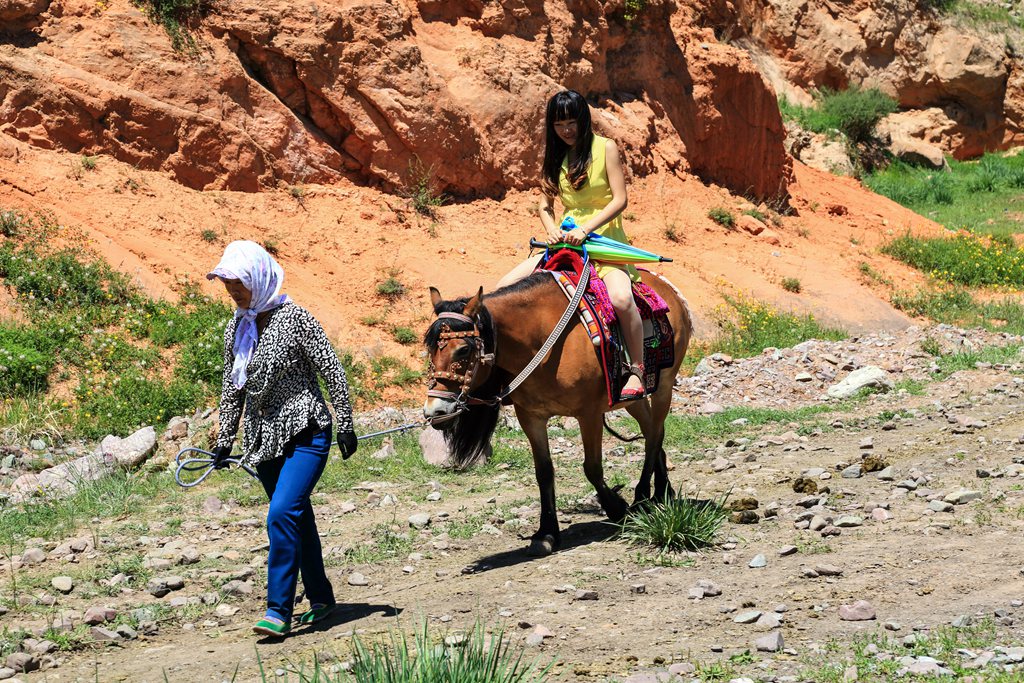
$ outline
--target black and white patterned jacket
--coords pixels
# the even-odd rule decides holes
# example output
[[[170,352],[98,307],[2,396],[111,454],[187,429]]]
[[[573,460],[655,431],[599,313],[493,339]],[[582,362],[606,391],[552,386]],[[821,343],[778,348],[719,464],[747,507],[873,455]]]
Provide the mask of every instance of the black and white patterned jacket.
[[[233,346],[238,320],[234,320],[226,326],[224,338],[224,370],[220,412],[220,429],[216,446],[231,446],[237,433],[244,403],[245,416],[242,461],[250,466],[281,456],[288,441],[312,423],[329,430],[333,422],[317,380],[318,373],[323,377],[331,398],[340,431],[353,431],[352,413],[345,371],[319,322],[305,309],[293,303],[286,303],[272,311],[260,336],[248,368],[248,377],[242,390],[236,389],[230,377],[233,360]]]

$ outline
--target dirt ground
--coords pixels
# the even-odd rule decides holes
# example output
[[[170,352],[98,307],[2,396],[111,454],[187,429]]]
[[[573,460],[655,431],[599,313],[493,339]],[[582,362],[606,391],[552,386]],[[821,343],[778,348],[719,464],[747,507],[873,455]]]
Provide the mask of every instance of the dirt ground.
[[[489,625],[504,623],[513,642],[520,645],[541,625],[553,633],[539,646],[526,645],[528,656],[555,657],[562,681],[605,682],[683,662],[707,664],[750,649],[765,630],[733,622],[739,611],[781,609],[784,652],[755,654],[734,667],[757,680],[796,680],[829,642],[899,624],[894,636],[935,629],[960,616],[1009,615],[998,628],[997,645],[1019,644],[1024,637],[1024,610],[1010,603],[1024,598],[1024,553],[1019,542],[1024,525],[1024,486],[1012,459],[1023,454],[1024,419],[1019,376],[992,368],[955,374],[925,387],[925,394],[882,393],[804,420],[738,428],[729,438],[684,451],[669,442],[675,487],[704,495],[755,496],[761,513],[777,506],[778,514],[755,525],[725,524],[722,545],[704,552],[675,557],[674,566],[655,566],[652,551],[627,546],[599,513],[582,476],[580,450],[569,429],[554,438],[563,549],[549,558],[530,558],[523,552],[539,516],[531,468],[515,466],[455,475],[438,473],[440,501],[424,498],[434,488],[420,477],[363,483],[354,490],[318,495],[317,512],[336,595],[344,605],[329,621],[276,642],[255,640],[248,627],[261,615],[265,534],[258,500],[234,504],[239,490],[212,482],[173,498],[181,527],[169,526],[168,507],[148,506],[126,519],[102,521],[100,549],[79,557],[76,571],[175,542],[193,545],[203,556],[199,563],[162,570],[185,578],[185,588],[159,600],[140,589],[109,597],[90,595],[87,580],[65,597],[49,588],[49,579],[73,566],[54,559],[18,570],[20,583],[57,595],[56,607],[12,612],[0,618],[8,627],[41,625],[40,618],[101,604],[125,610],[187,596],[197,599],[231,576],[248,577],[255,587],[250,596],[223,598],[238,613],[218,617],[211,606],[194,606],[161,622],[156,634],[58,655],[60,667],[20,676],[25,681],[260,681],[258,657],[270,680],[299,680],[293,670],[303,661],[308,669],[314,653],[345,658],[353,630],[370,639],[395,630],[412,631],[425,619],[435,633],[468,628],[478,619]],[[810,468],[823,468],[830,477],[816,482],[830,489],[822,516],[859,516],[862,526],[842,528],[837,537],[795,528],[804,494],[794,493],[793,481]],[[378,524],[412,535],[408,554],[363,564],[337,560],[346,548],[371,547]],[[840,477],[840,469],[860,460],[864,438],[873,440],[873,452],[895,468],[895,481],[881,481],[874,472],[854,479]],[[638,472],[640,451],[607,440],[607,475],[611,481],[629,481]],[[930,512],[927,500],[962,488],[978,491],[982,497],[948,512]],[[863,599],[875,606],[877,620],[841,621],[838,607]],[[722,595],[689,600],[688,593],[702,578],[717,583]],[[420,531],[408,531],[406,520],[417,511],[431,514],[431,525]],[[522,433],[502,432],[498,449],[524,449]],[[839,568],[842,575],[807,578],[803,570],[824,564]],[[148,520],[148,533],[137,539],[124,531],[124,523]],[[918,475],[928,480],[911,496],[895,485]],[[214,513],[203,508],[209,495],[219,495],[227,506]],[[364,574],[367,586],[348,585],[352,572]],[[871,511],[886,506],[892,519],[877,521]],[[757,553],[766,556],[765,568],[747,567]],[[596,591],[596,599],[577,599],[579,590]],[[789,544],[798,550],[784,557],[778,551]],[[978,478],[979,467],[998,478]]]

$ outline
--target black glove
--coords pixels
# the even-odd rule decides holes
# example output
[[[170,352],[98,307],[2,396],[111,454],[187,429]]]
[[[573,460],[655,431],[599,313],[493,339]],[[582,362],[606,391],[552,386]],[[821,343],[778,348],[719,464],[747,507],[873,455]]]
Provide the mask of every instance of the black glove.
[[[222,469],[227,467],[231,464],[227,461],[231,454],[232,448],[231,446],[221,446],[213,449],[212,452],[214,456],[214,460],[212,466],[215,469]]]
[[[337,435],[337,442],[342,455],[343,459],[348,459],[357,450],[358,440],[354,431],[339,431]]]

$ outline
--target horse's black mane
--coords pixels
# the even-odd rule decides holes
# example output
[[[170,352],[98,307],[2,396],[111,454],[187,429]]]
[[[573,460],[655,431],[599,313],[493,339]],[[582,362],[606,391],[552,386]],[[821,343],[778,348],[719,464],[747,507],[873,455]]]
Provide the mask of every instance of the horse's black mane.
[[[461,469],[476,462],[485,454],[497,424],[500,406],[470,405],[465,411],[445,424],[444,429],[445,439],[456,467]],[[545,273],[535,273],[515,283],[484,295],[483,305],[478,308],[477,325],[484,342],[485,353],[495,353],[496,333],[492,317],[486,307],[487,299],[531,290],[543,282],[553,280]],[[467,331],[472,329],[471,323],[449,318],[435,320],[424,335],[424,342],[431,353],[436,351],[443,322],[452,331]],[[486,400],[497,396],[510,378],[494,366],[487,381],[471,393],[475,396]],[[435,307],[435,314],[446,312],[462,314],[469,300],[469,296],[441,302]]]

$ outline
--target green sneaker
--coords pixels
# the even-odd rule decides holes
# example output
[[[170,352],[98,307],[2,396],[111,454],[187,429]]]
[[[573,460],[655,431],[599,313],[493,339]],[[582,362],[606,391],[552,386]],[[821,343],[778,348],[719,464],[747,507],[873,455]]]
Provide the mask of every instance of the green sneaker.
[[[309,610],[297,616],[296,620],[299,625],[309,625],[314,624],[328,617],[336,608],[336,604],[325,605],[323,604],[312,604]]]
[[[266,616],[260,620],[252,627],[255,634],[275,638],[284,637],[290,632],[290,625],[276,618]]]

